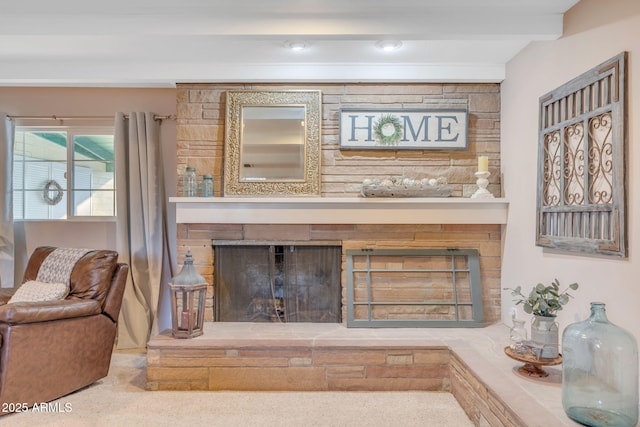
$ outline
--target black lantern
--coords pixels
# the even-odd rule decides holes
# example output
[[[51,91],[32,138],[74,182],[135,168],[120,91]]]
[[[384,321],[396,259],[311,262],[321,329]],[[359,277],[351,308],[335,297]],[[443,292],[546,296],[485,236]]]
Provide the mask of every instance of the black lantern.
[[[193,265],[193,258],[189,250],[186,255],[183,267],[179,274],[173,277],[169,285],[171,293],[172,319],[172,335],[176,338],[192,338],[202,335],[203,330],[205,299],[207,284],[202,276],[198,273]]]

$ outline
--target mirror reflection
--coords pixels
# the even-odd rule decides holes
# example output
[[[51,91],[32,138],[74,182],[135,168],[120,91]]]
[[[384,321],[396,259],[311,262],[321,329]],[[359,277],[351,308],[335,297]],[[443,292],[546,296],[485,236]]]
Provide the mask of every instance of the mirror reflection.
[[[244,106],[242,110],[242,137],[240,179],[244,181],[299,181],[304,180],[305,130],[305,106]]]

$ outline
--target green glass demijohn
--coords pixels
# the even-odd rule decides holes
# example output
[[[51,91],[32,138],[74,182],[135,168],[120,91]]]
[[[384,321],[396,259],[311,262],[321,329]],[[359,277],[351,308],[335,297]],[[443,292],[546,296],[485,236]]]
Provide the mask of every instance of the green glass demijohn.
[[[587,320],[569,325],[564,329],[562,342],[563,362],[562,402],[565,412],[571,419],[588,426],[636,427],[638,419],[638,349],[636,340],[632,334],[608,321],[604,303],[595,302],[591,304],[591,315]]]

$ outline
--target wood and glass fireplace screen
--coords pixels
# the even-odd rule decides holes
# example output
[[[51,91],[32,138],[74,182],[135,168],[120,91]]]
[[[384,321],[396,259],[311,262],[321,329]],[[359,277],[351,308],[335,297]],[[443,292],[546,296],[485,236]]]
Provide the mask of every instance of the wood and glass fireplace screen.
[[[627,257],[626,208],[626,153],[627,147],[626,78],[627,53],[623,52],[540,98],[540,126],[538,156],[537,232],[536,241],[538,246],[564,250]]]

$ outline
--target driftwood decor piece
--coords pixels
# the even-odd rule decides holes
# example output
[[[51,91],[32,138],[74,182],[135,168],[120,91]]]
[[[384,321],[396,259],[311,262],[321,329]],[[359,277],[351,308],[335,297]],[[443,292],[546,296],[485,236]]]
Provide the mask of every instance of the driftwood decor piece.
[[[537,226],[536,245],[586,253],[627,257],[626,209],[627,91],[627,53],[623,52],[540,98],[540,125],[538,155]]]
[[[453,187],[447,184],[447,180],[442,177],[437,179],[433,178],[424,178],[420,180],[414,180],[409,178],[397,177],[391,177],[383,179],[368,179],[363,180],[361,192],[362,196],[367,197],[449,197],[453,191]]]
[[[373,184],[369,185],[363,185],[361,193],[364,197],[439,197],[449,197],[453,191],[453,187],[448,185],[431,186],[427,185],[412,186],[398,185],[385,186]]]

